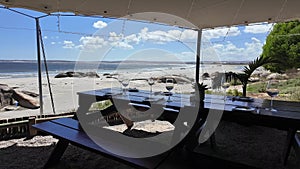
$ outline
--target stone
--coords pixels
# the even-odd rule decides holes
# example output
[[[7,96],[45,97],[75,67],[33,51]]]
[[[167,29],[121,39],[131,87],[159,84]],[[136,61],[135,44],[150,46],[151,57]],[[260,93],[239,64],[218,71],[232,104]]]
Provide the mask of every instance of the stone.
[[[247,80],[249,80],[249,82],[259,82],[260,80],[260,78],[258,77],[251,77]]]
[[[286,74],[272,73],[269,75],[268,75],[266,79],[269,80],[273,79],[276,80],[281,80],[288,79],[288,76]]]
[[[12,98],[16,100],[20,106],[31,109],[36,109],[40,108],[40,106],[38,100],[31,96],[26,94],[19,91],[15,91],[13,90]]]
[[[85,77],[86,76],[85,73],[80,72],[76,72],[70,71],[71,72],[67,72],[65,73],[69,76],[67,77]]]
[[[209,78],[210,77],[209,73],[206,72],[202,74],[202,78],[205,79]]]
[[[39,94],[29,91],[23,91],[25,90],[21,91],[23,93],[30,96],[34,97],[38,97],[39,95]]]
[[[2,108],[8,105],[11,105],[13,102],[12,96],[13,92],[13,89],[9,87],[10,86],[4,84],[0,84],[0,108]]]
[[[57,74],[54,78],[63,78],[70,77],[65,73],[61,73]]]
[[[87,77],[96,78],[100,78],[100,76],[95,72],[87,72],[86,75]]]
[[[67,71],[69,72],[60,73],[55,76],[55,78],[60,78],[73,77],[77,77],[79,78],[84,77],[99,78],[101,77],[95,72],[87,72],[85,73],[81,72]]]
[[[19,106],[15,106],[10,105],[6,106],[3,108],[5,111],[14,111],[19,109]]]

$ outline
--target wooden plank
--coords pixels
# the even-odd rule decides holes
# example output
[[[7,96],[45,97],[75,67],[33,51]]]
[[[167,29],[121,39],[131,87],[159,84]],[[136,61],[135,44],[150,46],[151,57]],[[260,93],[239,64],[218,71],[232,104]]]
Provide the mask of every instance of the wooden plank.
[[[29,117],[28,127],[29,131],[28,136],[29,137],[35,136],[37,134],[37,130],[36,129],[32,127],[35,123],[36,125],[36,117],[32,116],[34,117]]]
[[[152,158],[138,159],[126,158],[114,155],[106,151],[97,145],[88,138],[84,133],[73,128],[78,124],[76,120],[65,118],[67,119],[62,119],[56,120],[56,123],[48,122],[42,123],[35,125],[35,127],[44,130],[46,127],[46,132],[60,137],[60,142],[62,146],[58,146],[54,149],[59,150],[53,152],[50,158],[46,164],[46,167],[49,167],[56,163],[60,158],[64,151],[68,143],[67,138],[72,143],[80,147],[86,148],[101,154],[109,158],[112,158],[118,161],[124,162],[126,164],[132,165],[136,167],[149,168],[155,168],[161,164],[160,168],[164,169],[169,168],[189,168],[191,169],[197,167],[197,168],[217,166],[221,167],[230,168],[253,168],[246,165],[236,163],[227,161],[220,159],[215,159],[211,157],[206,157],[206,158],[202,155],[192,153],[192,157],[183,149],[175,149],[175,151],[171,153],[170,157],[165,160],[162,160],[168,155],[154,157]],[[64,125],[60,125],[59,123],[64,123]],[[55,128],[55,132],[51,131]]]
[[[41,123],[41,122],[53,120],[61,118],[70,118],[74,117],[74,113],[73,115],[62,115],[50,116],[46,116],[42,118],[36,118],[36,123]]]
[[[25,124],[29,123],[28,122],[28,120],[21,120],[23,121],[19,121],[4,123],[0,124],[0,129],[3,128],[13,127]]]
[[[61,139],[69,140],[70,142],[71,143],[75,145],[89,150],[100,154],[104,156],[124,163],[135,167],[148,168],[155,168],[155,167],[161,160],[167,156],[167,153],[162,155],[153,157],[145,158],[128,158],[116,155],[111,153],[100,147],[95,143],[82,131],[67,127],[56,123],[50,122],[43,122],[45,123],[40,123],[33,126],[34,127],[45,132]]]
[[[68,127],[76,130],[80,130],[79,125],[79,124],[78,120],[77,120],[70,118],[59,118],[61,119],[52,120],[51,122],[53,123],[60,124],[60,125]]]

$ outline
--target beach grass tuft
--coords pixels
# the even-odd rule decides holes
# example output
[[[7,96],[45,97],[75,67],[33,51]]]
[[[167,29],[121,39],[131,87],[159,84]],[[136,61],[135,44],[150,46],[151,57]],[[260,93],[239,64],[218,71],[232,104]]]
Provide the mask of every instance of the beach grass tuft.
[[[280,92],[279,96],[278,94],[278,99],[281,99],[289,101],[300,101],[300,78],[291,78],[293,79],[284,80],[280,80],[277,87]],[[265,93],[266,91],[266,82],[259,82],[257,83],[253,83],[248,85],[247,90],[248,92],[253,93]]]

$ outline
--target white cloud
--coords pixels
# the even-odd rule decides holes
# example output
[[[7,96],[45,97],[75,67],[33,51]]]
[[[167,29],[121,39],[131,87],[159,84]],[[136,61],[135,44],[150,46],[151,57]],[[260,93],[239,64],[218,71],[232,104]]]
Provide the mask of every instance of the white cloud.
[[[166,32],[165,31],[166,36],[169,36],[173,39],[179,39],[182,35],[182,31],[178,30],[170,30]]]
[[[129,44],[133,42],[138,43],[139,41],[136,36],[135,34],[130,35],[125,37],[124,36],[123,34],[119,34],[118,36],[118,34],[114,32],[110,32],[109,35],[109,36],[108,40],[110,45],[114,47],[118,47],[124,49],[133,49],[133,46]]]
[[[133,46],[129,44],[126,42],[111,42],[113,43],[109,43],[114,47],[116,47],[124,49],[133,49]]]
[[[107,23],[106,23],[102,21],[98,21],[94,23],[93,26],[94,28],[101,29],[107,26]]]
[[[89,36],[85,37],[81,37],[79,41],[80,41],[81,44],[77,46],[77,48],[84,49],[94,49],[101,48],[104,46],[109,45],[113,47],[118,47],[124,49],[134,49],[134,45],[136,44],[140,44],[142,42],[149,42],[159,44],[164,44],[168,42],[173,42],[179,40],[183,41],[186,40],[196,40],[197,36],[197,32],[192,30],[174,30],[176,29],[165,31],[159,30],[151,31],[146,27],[142,29],[138,33],[125,36],[122,33],[118,34],[115,32],[109,32],[109,36],[107,38],[97,37],[98,36],[92,37]]]
[[[44,36],[44,39],[48,39],[48,37],[46,36]]]
[[[250,39],[254,42],[259,43],[262,42],[258,39],[254,37],[253,37]]]
[[[194,40],[196,42],[198,32],[193,30],[180,30],[174,29],[165,31],[161,30],[149,31],[149,28],[145,27],[138,32],[139,33],[131,34],[126,36],[122,34],[123,33],[118,34],[115,32],[109,32],[109,36],[107,38],[93,37],[81,37],[79,41],[80,41],[81,44],[76,47],[83,49],[95,49],[100,48],[106,45],[109,45],[115,47],[119,47],[123,49],[134,49],[134,45],[147,42],[152,43],[161,44],[165,44],[169,42],[174,42],[179,40],[183,42],[189,40],[189,41],[193,41]]]
[[[115,32],[111,32],[110,31],[108,40],[112,42],[120,41],[123,37],[123,34],[116,35],[118,34]]]
[[[138,44],[140,41],[140,36],[139,38],[136,34],[132,34],[127,36],[124,38],[124,42],[125,41],[129,43],[133,43]]]
[[[272,24],[260,24],[258,25],[253,25],[245,26],[244,32],[247,33],[252,33],[257,34],[262,33],[266,33],[272,29]]]
[[[181,39],[182,40],[184,41],[185,40],[196,40],[198,36],[198,32],[193,30],[185,30],[182,32]]]
[[[262,52],[262,49],[263,43],[259,40],[255,38],[252,38],[252,42],[248,43],[247,41],[245,44],[247,50],[246,50],[248,57],[249,57],[253,58],[251,59],[252,61],[254,57],[255,58],[259,56]]]
[[[191,30],[182,30],[184,31],[173,29],[174,30],[162,31],[163,30],[149,31],[150,30],[146,27],[142,29],[141,30],[136,36],[137,36],[137,39],[145,41],[151,41],[154,43],[160,44],[164,44],[168,42],[171,42],[179,40],[181,41],[192,40],[196,40],[197,38],[197,31]]]
[[[146,41],[154,41],[152,42],[162,44],[168,42],[174,41],[177,40],[173,38],[176,38],[171,34],[165,31],[158,30],[154,31],[148,31],[150,30],[146,27],[142,29],[138,35],[139,36],[141,40]],[[173,31],[172,33],[174,33]]]
[[[68,41],[66,39],[63,43],[63,48],[70,49],[74,48],[75,46],[75,45],[72,41]]]
[[[57,43],[55,42],[51,42],[51,45],[55,45]]]
[[[101,38],[98,36],[91,37],[89,36],[84,36],[86,37],[81,37],[79,41],[81,42],[81,45],[77,47],[80,47],[78,48],[89,49],[95,49],[100,48],[106,45],[107,45],[107,41],[105,39]]]
[[[214,52],[215,50],[215,55],[216,55],[221,59],[219,60],[234,61],[248,61],[252,60],[257,57],[262,53],[262,49],[263,43],[259,40],[258,39],[253,37],[251,42],[245,42],[245,47],[238,47],[231,42],[227,42],[224,44],[214,44],[213,47]],[[204,54],[204,60],[211,60],[210,57],[212,56],[210,52],[209,54]],[[202,52],[205,53],[205,52],[206,51]]]
[[[142,40],[142,42],[149,42],[159,44],[164,44],[168,42],[171,42],[179,40],[183,41],[186,40],[196,40],[197,36],[197,31],[189,30],[174,30],[176,29],[165,31],[159,30],[151,31],[146,27],[142,29],[141,29],[139,33],[133,34],[132,34],[125,36],[122,33],[118,34],[115,32],[109,32],[109,34],[108,38],[96,37],[98,36],[92,37],[81,37],[79,41],[80,41],[81,44],[77,46],[77,48],[84,49],[94,49],[101,48],[104,46],[109,45],[113,47],[118,47],[124,49],[134,49],[134,45],[136,44],[140,44]]]
[[[209,40],[215,38],[219,38],[227,36],[237,36],[241,34],[240,29],[239,31],[238,27],[231,27],[229,28],[220,28],[205,30],[203,32],[203,37],[208,39]]]

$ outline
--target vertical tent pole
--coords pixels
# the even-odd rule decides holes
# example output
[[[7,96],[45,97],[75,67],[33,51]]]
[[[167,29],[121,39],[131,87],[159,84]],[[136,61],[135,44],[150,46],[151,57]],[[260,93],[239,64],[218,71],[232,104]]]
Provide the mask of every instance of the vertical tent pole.
[[[200,72],[200,51],[201,45],[202,33],[202,29],[198,30],[197,44],[197,48],[196,61],[196,76],[195,74],[196,78],[195,76],[196,83],[199,83],[200,75],[199,76]]]
[[[39,93],[40,110],[40,115],[43,115],[43,102],[42,85],[42,77],[41,72],[42,74],[41,65],[41,61],[40,44],[40,35],[39,33],[40,31],[39,18],[35,18],[36,22],[36,32],[37,48],[37,54],[38,70],[38,77]]]

